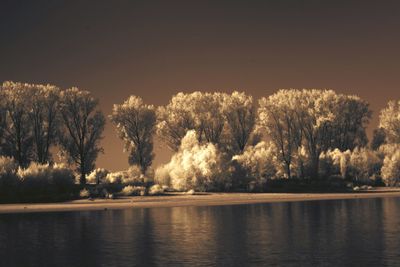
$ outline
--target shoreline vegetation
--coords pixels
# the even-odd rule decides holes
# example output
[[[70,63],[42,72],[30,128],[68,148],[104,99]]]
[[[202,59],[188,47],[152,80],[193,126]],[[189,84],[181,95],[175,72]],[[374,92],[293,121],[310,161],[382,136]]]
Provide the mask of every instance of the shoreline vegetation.
[[[113,105],[112,113],[107,116],[99,109],[99,101],[90,92],[74,87],[65,90],[53,85],[30,84],[17,82],[4,82],[0,89],[0,203],[31,203],[58,202],[83,199],[120,199],[124,197],[138,197],[164,195],[171,197],[172,192],[190,192],[195,195],[201,192],[224,192],[265,193],[347,193],[371,190],[377,186],[400,186],[400,102],[390,101],[380,114],[379,127],[375,129],[373,139],[368,141],[366,130],[372,115],[369,103],[357,96],[337,93],[329,89],[281,89],[269,96],[265,96],[255,101],[252,96],[242,92],[208,92],[178,93],[172,96],[168,104],[158,107],[144,103],[142,98],[131,94],[123,103]],[[104,152],[101,142],[107,121],[113,125],[118,136],[123,140],[129,168],[125,170],[113,171],[96,167],[96,160],[99,154]],[[153,164],[155,138],[173,153],[169,162],[157,166]]]
[[[190,195],[183,193],[167,193],[161,196],[149,196],[123,197],[116,199],[84,199],[58,203],[30,203],[8,204],[0,204],[0,214],[22,213],[45,212],[87,211],[111,210],[120,209],[143,208],[157,208],[176,207],[199,206],[212,206],[233,205],[256,204],[286,202],[309,201],[332,200],[362,199],[375,198],[400,197],[400,188],[392,188],[380,187],[372,190],[355,192],[341,193],[197,193]]]

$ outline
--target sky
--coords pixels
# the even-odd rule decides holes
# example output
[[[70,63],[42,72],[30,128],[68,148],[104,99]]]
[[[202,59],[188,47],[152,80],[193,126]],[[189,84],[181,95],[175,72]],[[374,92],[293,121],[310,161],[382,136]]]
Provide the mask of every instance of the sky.
[[[0,0],[0,82],[9,80],[32,83],[54,84],[64,89],[73,86],[89,91],[100,100],[100,107],[106,115],[111,114],[112,104],[121,103],[131,95],[141,96],[147,104],[166,105],[172,95],[178,92],[207,91],[230,92],[240,90],[252,95],[255,99],[273,94],[280,88],[326,88],[333,89],[340,93],[355,94],[369,101],[374,112],[369,128],[369,134],[378,124],[379,112],[391,99],[400,99],[400,1],[263,0],[165,1],[106,1],[102,0],[82,1],[40,1]],[[118,138],[112,124],[108,120],[102,142],[105,152],[97,161],[97,166],[113,170],[127,169],[127,154],[123,153],[123,143]],[[157,141],[155,165],[168,161],[171,155],[166,147]]]

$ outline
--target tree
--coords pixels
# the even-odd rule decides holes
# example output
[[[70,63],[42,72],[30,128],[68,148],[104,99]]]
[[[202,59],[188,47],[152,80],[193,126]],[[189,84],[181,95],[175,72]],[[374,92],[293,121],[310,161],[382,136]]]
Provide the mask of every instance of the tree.
[[[193,100],[200,92],[189,94],[179,93],[173,96],[170,102],[165,106],[159,107],[157,111],[157,133],[159,137],[163,140],[172,151],[178,151],[182,138],[186,135],[187,131],[195,129],[198,134],[201,132],[200,125],[195,120],[195,115],[193,111]]]
[[[194,116],[200,128],[200,140],[204,140],[209,143],[212,143],[216,145],[220,145],[225,122],[225,119],[222,110],[223,94],[219,93],[203,93],[197,92],[192,104]]]
[[[271,140],[277,149],[279,158],[286,165],[286,174],[289,179],[293,176],[291,172],[293,158],[298,144],[301,132],[296,121],[296,103],[297,105],[296,99],[298,92],[294,90],[280,90],[267,98],[262,98],[259,100],[258,119],[258,126],[265,129]]]
[[[197,134],[194,130],[190,130],[182,140],[181,145],[177,153],[173,155],[170,162],[160,167],[156,172],[156,180],[161,181],[168,181],[170,186],[177,190],[184,191],[192,189],[199,191],[221,190],[222,188],[226,189],[230,187],[231,183],[229,177],[225,171],[226,169],[224,158],[216,146],[211,143],[199,143]]]
[[[372,116],[368,103],[356,96],[337,94],[332,90],[306,89],[300,90],[290,89],[288,90],[280,90],[268,98],[262,98],[259,105],[258,116],[259,125],[267,130],[270,138],[277,147],[278,153],[287,170],[287,176],[291,178],[291,167],[297,164],[298,176],[303,177],[305,172],[303,167],[306,159],[311,177],[318,178],[321,153],[338,148],[342,150],[352,150],[357,147],[364,147],[367,143],[366,126]]]
[[[386,135],[386,139],[387,143],[394,143],[399,144],[400,142],[400,101],[396,102],[397,101],[390,101],[387,107],[381,111],[380,118],[380,123],[379,127],[383,129]]]
[[[56,135],[59,130],[58,106],[60,91],[56,86],[48,85],[33,85],[32,99],[29,106],[31,112],[29,113],[30,119],[33,125],[33,137],[35,160],[41,164],[45,164],[51,160],[50,147],[56,143]]]
[[[332,135],[331,133],[335,118],[335,114],[334,113],[337,102],[337,95],[333,90],[304,89],[302,91],[298,91],[298,96],[296,103],[296,119],[302,130],[304,145],[309,155],[311,168],[311,176],[315,179],[317,179],[319,174],[319,158],[321,153],[328,150],[331,146],[331,141]]]
[[[378,150],[381,145],[385,144],[386,136],[385,132],[383,128],[376,128],[378,129],[374,129],[373,133],[373,137],[371,141],[370,147],[374,150]]]
[[[400,182],[400,151],[398,146],[397,146],[395,151],[391,153],[386,154],[381,171],[383,181],[384,181],[386,185],[393,186],[398,186]]]
[[[24,167],[28,166],[32,158],[32,124],[29,116],[30,112],[28,107],[32,100],[32,85],[12,82],[3,83],[1,95],[3,108],[2,116],[4,121],[3,136],[3,143],[2,145],[4,154],[12,157],[17,161],[18,165]]]
[[[156,114],[153,106],[144,104],[141,98],[136,96],[130,96],[122,105],[114,105],[112,113],[110,117],[112,121],[116,126],[119,136],[125,141],[126,149],[130,151],[129,162],[131,164],[137,164],[140,166],[142,173],[145,173],[148,168],[152,163],[154,157],[153,150],[153,136],[155,131],[156,119]]]
[[[376,151],[365,148],[357,148],[352,151],[349,158],[348,167],[348,175],[357,181],[362,181],[366,182],[374,180],[377,178],[382,167],[383,162]]]
[[[384,152],[385,156],[383,166],[381,171],[383,180],[386,184],[391,186],[395,186],[399,185],[400,177],[400,101],[390,101],[387,107],[382,110],[380,116],[380,122],[379,126],[385,136],[385,144],[380,146],[380,150]]]
[[[357,96],[347,95],[340,95],[337,95],[335,110],[334,113],[336,114],[334,122],[332,126],[332,142],[331,147],[340,149],[342,152],[348,149],[352,150],[357,147],[363,147],[367,145],[368,141],[366,131],[367,124],[371,118],[372,112],[369,107],[369,103],[367,101],[363,100]]]
[[[235,91],[231,95],[225,94],[223,99],[222,106],[223,113],[226,119],[227,125],[229,129],[229,135],[232,140],[233,151],[237,154],[242,154],[247,144],[254,129],[255,124],[256,114],[252,96],[249,96],[242,92]]]
[[[0,156],[6,155],[5,154],[3,147],[5,139],[5,132],[7,128],[7,124],[6,120],[7,118],[6,99],[5,97],[6,95],[2,87],[0,85]]]
[[[103,151],[99,144],[104,127],[105,123],[105,118],[101,111],[97,110],[98,100],[92,97],[90,92],[81,90],[75,87],[62,91],[60,99],[60,111],[64,128],[60,137],[60,144],[62,149],[67,155],[69,162],[75,164],[80,175],[80,184],[86,184],[86,175],[93,169],[98,153]]]
[[[240,173],[237,176],[234,172],[233,183],[240,184],[244,182],[247,187],[250,182],[256,182],[259,186],[263,186],[268,180],[275,178],[278,171],[276,168],[276,150],[275,145],[267,143],[263,141],[254,146],[249,145],[242,154],[236,155],[232,158],[233,164],[237,163],[240,170],[244,170],[244,173]]]
[[[222,112],[221,105],[224,96],[220,93],[210,93],[194,92],[189,94],[179,93],[172,98],[168,105],[161,107],[157,110],[158,123],[157,124],[157,134],[167,145],[171,149],[176,152],[179,148],[182,139],[189,130],[195,130],[199,142],[210,142],[216,145],[220,145],[224,126],[225,119]]]

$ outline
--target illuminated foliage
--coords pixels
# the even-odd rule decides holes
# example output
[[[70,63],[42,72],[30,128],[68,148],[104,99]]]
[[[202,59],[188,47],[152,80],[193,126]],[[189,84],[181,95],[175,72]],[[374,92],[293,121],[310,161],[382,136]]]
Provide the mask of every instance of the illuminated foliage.
[[[114,105],[112,113],[110,117],[115,126],[120,137],[125,143],[125,148],[130,152],[129,161],[130,164],[138,164],[144,174],[151,164],[154,157],[153,150],[153,135],[155,131],[156,119],[156,114],[153,106],[144,104],[140,97],[130,96],[122,105]]]
[[[105,124],[105,118],[101,111],[97,110],[98,103],[97,99],[93,98],[89,92],[73,87],[62,92],[60,99],[60,108],[63,124],[63,130],[60,139],[61,148],[66,154],[69,163],[74,164],[80,174],[80,180],[81,184],[86,184],[86,174],[93,170],[98,153],[103,151],[99,144]]]

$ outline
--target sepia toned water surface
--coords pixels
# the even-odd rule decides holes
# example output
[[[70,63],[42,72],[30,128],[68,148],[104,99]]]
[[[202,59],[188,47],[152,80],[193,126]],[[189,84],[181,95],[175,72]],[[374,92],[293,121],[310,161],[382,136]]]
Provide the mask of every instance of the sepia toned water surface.
[[[251,266],[395,266],[400,263],[400,198],[382,198],[377,199],[339,200],[260,204],[204,207],[149,208],[118,210],[20,214],[0,215],[0,266]]]

